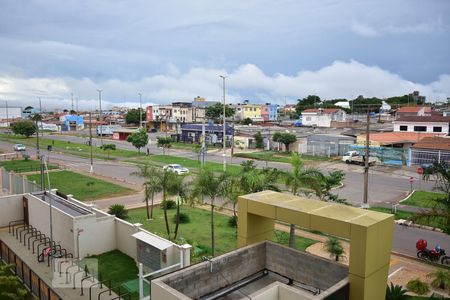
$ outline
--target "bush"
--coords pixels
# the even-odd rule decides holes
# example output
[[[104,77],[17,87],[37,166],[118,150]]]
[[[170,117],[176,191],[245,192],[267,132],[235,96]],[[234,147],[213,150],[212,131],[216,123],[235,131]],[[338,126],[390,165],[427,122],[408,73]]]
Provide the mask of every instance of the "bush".
[[[114,215],[118,218],[122,219],[126,219],[128,217],[127,213],[128,213],[124,205],[120,204],[114,204],[109,207],[108,213]]]
[[[228,225],[231,227],[237,227],[237,216],[231,216],[228,220]]]
[[[182,213],[179,213],[179,223],[182,224],[188,223],[190,222],[190,218],[188,214],[184,213],[180,212]],[[176,223],[177,216],[176,213],[173,217],[173,222]]]
[[[428,284],[422,281],[418,278],[412,280],[407,283],[407,289],[412,292],[417,293],[415,294],[421,295],[425,294],[429,292],[429,289]]]
[[[172,200],[166,200],[165,203],[165,208],[168,209],[172,209],[176,208],[176,202]],[[160,206],[161,206],[162,209],[164,209],[164,202],[162,202]]]

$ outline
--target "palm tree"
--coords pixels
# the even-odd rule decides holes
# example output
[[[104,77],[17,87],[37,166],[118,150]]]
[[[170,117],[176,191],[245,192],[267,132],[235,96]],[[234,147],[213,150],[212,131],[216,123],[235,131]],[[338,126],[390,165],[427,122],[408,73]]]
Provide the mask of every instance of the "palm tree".
[[[183,180],[186,177],[177,176],[177,178],[173,183],[170,188],[171,189],[171,193],[177,193],[176,206],[176,223],[174,231],[174,235],[173,239],[176,240],[178,234],[178,230],[180,222],[180,208],[183,203],[188,202],[191,198],[193,194],[190,188],[190,184],[184,183]]]
[[[385,299],[388,300],[406,300],[407,298],[407,294],[406,296],[407,290],[405,289],[403,289],[403,287],[399,285],[393,285],[392,281],[390,286],[388,285],[386,289],[386,294]]]
[[[221,173],[221,175],[217,176],[211,170],[205,169],[201,169],[198,175],[194,180],[193,185],[193,191],[194,195],[199,196],[205,196],[210,199],[211,227],[211,248],[212,256],[215,257],[215,247],[214,224],[214,215],[215,199],[220,196],[224,196],[226,193],[226,189],[224,183],[228,181],[229,173]]]
[[[161,205],[162,204],[167,235],[169,240],[171,236],[171,234],[168,217],[167,212],[167,200],[168,196],[178,194],[177,184],[179,179],[178,179],[176,174],[172,172],[165,170],[164,169],[161,173],[160,180],[161,189],[163,194],[162,201]]]
[[[450,285],[450,271],[438,270],[437,271],[430,273],[426,276],[429,278],[433,278],[433,280],[431,283],[432,286],[436,288],[444,289],[448,286]]]
[[[291,188],[292,195],[298,195],[302,189],[308,189],[313,191],[317,195],[319,195],[321,190],[321,179],[323,178],[323,174],[318,170],[314,168],[310,168],[308,169],[304,168],[304,164],[301,160],[300,155],[293,153],[291,156],[291,164],[292,168],[291,172],[287,174],[286,181],[286,185]],[[295,225],[291,223],[290,228],[289,247],[295,248]]]
[[[132,175],[142,177],[144,178],[143,188],[145,189],[144,194],[146,205],[147,219],[153,219],[153,202],[155,193],[161,192],[161,182],[160,184],[161,171],[154,167],[152,167],[147,164],[142,165],[138,165],[139,170],[129,174]],[[151,198],[151,210],[149,214],[149,198]]]
[[[330,237],[325,243],[325,247],[328,252],[329,252],[331,257],[335,257],[335,261],[339,261],[339,257],[342,257],[344,252],[343,247],[341,243],[338,239],[334,237]]]
[[[448,234],[450,234],[450,168],[447,162],[434,162],[432,165],[424,169],[423,179],[427,181],[431,179],[434,179],[436,183],[434,189],[443,193],[444,193],[444,197],[439,197],[434,200],[435,204],[433,208],[429,210],[425,210],[418,213],[414,219],[433,219],[437,217],[442,217],[444,220],[444,231]]]

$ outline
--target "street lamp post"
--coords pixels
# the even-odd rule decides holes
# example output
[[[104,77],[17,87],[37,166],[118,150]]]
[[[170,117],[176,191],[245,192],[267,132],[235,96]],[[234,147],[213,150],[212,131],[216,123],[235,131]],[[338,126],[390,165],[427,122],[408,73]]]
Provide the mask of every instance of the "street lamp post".
[[[102,89],[97,89],[97,90],[99,94],[99,119],[100,129],[100,133],[101,145],[103,145],[102,122],[102,112],[101,101],[101,97]]]
[[[140,101],[139,117],[139,127],[141,130],[142,126],[142,94],[140,93],[138,93]]]
[[[226,114],[225,99],[225,82],[226,76],[220,75],[219,74],[220,79],[221,77],[223,81],[223,135],[222,139],[223,145],[223,167],[224,173],[226,170],[226,122],[225,117],[226,119],[225,112]]]

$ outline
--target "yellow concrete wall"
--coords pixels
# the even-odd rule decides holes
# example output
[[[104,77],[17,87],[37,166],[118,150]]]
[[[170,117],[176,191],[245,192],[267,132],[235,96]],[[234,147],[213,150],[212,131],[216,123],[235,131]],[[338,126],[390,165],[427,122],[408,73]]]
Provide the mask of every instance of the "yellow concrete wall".
[[[238,247],[242,247],[247,245],[265,240],[270,240],[273,234],[274,220],[277,220],[297,225],[310,230],[317,230],[350,240],[349,280],[350,286],[350,300],[369,300],[384,299],[386,286],[393,235],[394,220],[393,215],[370,211],[338,204],[308,199],[270,191],[265,191],[258,193],[242,196],[238,200]]]

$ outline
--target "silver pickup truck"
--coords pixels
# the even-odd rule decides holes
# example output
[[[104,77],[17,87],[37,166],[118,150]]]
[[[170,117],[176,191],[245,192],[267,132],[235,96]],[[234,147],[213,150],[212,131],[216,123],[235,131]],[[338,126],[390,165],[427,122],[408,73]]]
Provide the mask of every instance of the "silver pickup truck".
[[[365,158],[361,155],[360,155],[358,151],[350,151],[346,153],[345,153],[343,157],[342,156],[342,161],[349,164],[356,164],[363,165],[365,164],[364,159]],[[378,161],[379,160],[375,157],[369,157],[369,166],[376,164]]]

